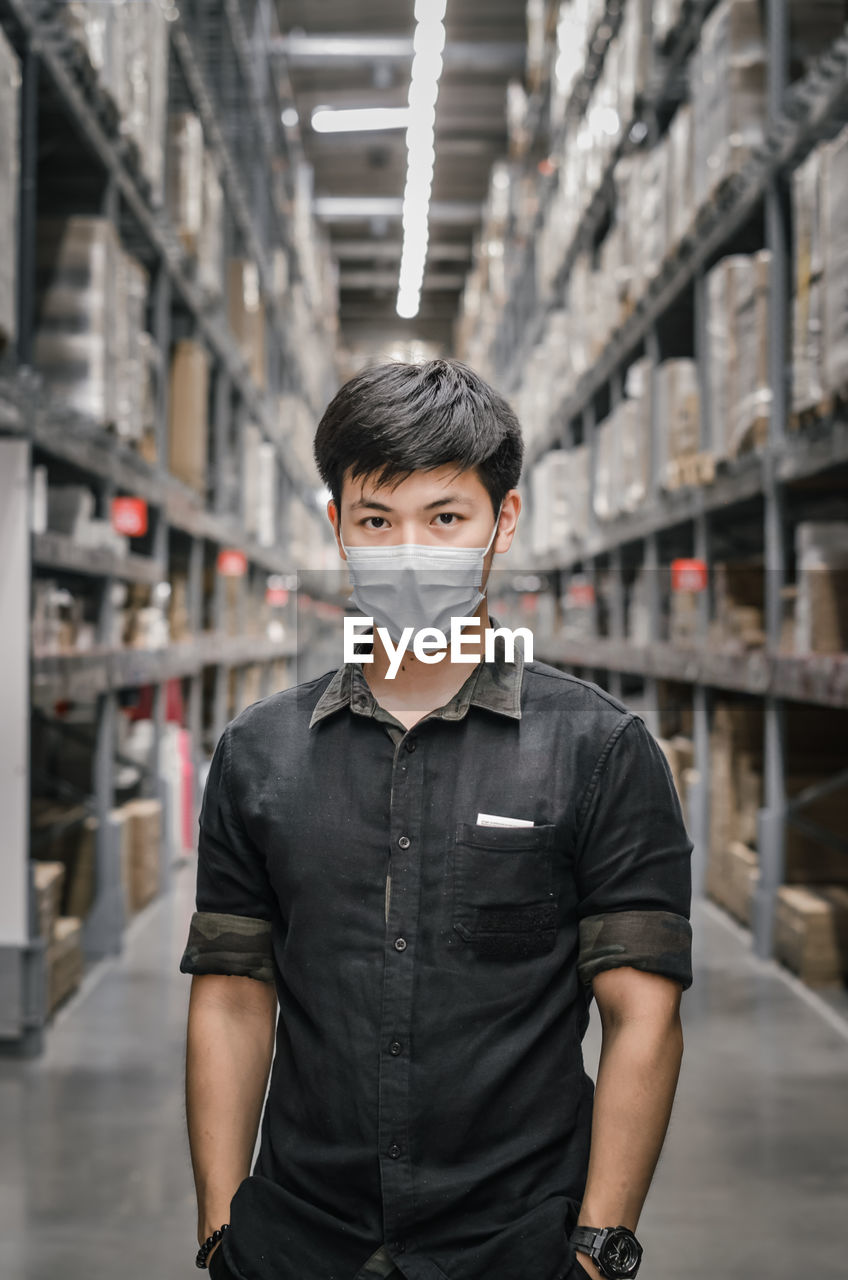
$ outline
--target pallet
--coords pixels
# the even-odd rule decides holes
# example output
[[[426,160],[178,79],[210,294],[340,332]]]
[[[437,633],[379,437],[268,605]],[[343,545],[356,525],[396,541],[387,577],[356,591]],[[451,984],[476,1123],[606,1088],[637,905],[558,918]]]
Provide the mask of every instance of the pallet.
[[[666,465],[665,487],[671,491],[687,487],[699,487],[713,483],[715,478],[716,464],[715,456],[710,452],[701,452],[670,460]]]

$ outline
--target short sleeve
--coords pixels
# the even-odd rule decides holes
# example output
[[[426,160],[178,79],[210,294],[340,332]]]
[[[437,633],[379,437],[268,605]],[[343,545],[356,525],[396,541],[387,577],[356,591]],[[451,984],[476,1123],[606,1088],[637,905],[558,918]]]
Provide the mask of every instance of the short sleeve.
[[[587,987],[603,969],[627,966],[675,979],[685,991],[691,984],[691,856],[693,845],[687,833],[679,799],[666,757],[640,716],[628,715],[617,725],[607,741],[580,805],[575,864],[579,934],[578,976]]]
[[[265,981],[274,981],[271,933],[274,899],[261,850],[253,844],[243,826],[233,798],[230,730],[228,726],[219,740],[211,762],[203,794],[199,822],[196,909],[192,916],[187,944],[179,966],[181,972],[195,974],[226,974],[252,977]]]

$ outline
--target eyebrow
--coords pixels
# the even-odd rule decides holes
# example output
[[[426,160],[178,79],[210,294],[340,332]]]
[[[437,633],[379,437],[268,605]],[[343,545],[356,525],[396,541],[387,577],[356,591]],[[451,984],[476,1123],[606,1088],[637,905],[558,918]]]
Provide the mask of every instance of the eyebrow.
[[[422,509],[426,511],[449,505],[460,505],[468,507],[474,505],[474,500],[462,495],[456,494],[447,496],[426,504]],[[366,508],[389,512],[393,511],[390,506],[373,499],[358,499],[351,503],[351,509],[356,510]]]

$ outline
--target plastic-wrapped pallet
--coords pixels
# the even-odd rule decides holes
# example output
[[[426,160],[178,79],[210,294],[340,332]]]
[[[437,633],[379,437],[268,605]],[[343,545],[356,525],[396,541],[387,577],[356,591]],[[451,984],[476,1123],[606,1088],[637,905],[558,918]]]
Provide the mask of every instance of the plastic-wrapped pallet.
[[[767,434],[772,400],[768,363],[768,308],[771,266],[771,253],[763,249],[752,256],[750,272],[744,277],[748,288],[736,294],[734,319],[738,357],[733,401],[730,406],[730,431],[729,452],[733,456],[764,443]]]
[[[180,112],[171,117],[168,124],[167,161],[167,206],[174,227],[186,252],[192,257],[197,254],[203,222],[204,172],[204,141],[202,125],[198,116],[191,112]]]
[[[848,263],[848,127],[824,150],[823,201],[823,229],[825,264],[824,277],[824,324],[825,346],[824,362],[826,390],[841,393],[848,390]]]
[[[223,292],[224,246],[224,208],[223,189],[216,163],[211,152],[206,150],[203,157],[203,182],[201,223],[197,244],[197,283],[208,299],[219,299]]]
[[[38,291],[37,324],[34,347],[34,364],[45,380],[48,392],[61,407],[88,417],[103,426],[114,424],[117,418],[118,394],[118,353],[116,323],[118,261],[120,250],[112,222],[101,218],[75,217],[65,220],[46,220],[38,223]]]
[[[793,314],[792,407],[796,415],[818,405],[824,400],[824,317],[823,313],[825,285],[822,231],[822,179],[824,167],[824,148],[817,148],[792,173],[792,190],[795,276]]]
[[[135,258],[118,249],[116,257],[115,342],[116,370],[116,431],[123,439],[139,441],[149,427],[152,404],[150,341],[145,329],[145,323],[149,278],[144,268]]]
[[[14,339],[16,332],[16,280],[19,170],[18,151],[18,132],[20,79],[20,69],[17,57],[0,29],[0,352]]]
[[[666,210],[667,250],[672,251],[692,229],[695,213],[693,119],[691,107],[684,103],[678,109],[670,125],[668,135],[668,161],[666,175]]]
[[[732,255],[720,260],[707,276],[708,317],[708,371],[710,390],[710,436],[712,452],[717,459],[734,456],[750,446],[761,442],[767,429],[771,400],[767,363],[767,315],[770,256],[766,250],[754,255]]]
[[[593,510],[600,521],[613,519],[618,513],[621,488],[620,472],[621,452],[619,446],[619,423],[614,415],[596,425],[595,472],[592,498]]]
[[[162,6],[157,3],[119,3],[117,10],[122,28],[123,55],[127,88],[125,118],[123,123],[126,133],[138,146],[143,170],[149,182],[154,203],[161,204],[164,194],[168,64],[168,25]]]
[[[695,192],[697,208],[705,203],[725,178],[738,171],[753,149],[762,141],[766,111],[766,55],[763,25],[758,0],[722,0],[704,22],[700,43],[693,57],[691,80],[694,117]]]
[[[657,369],[656,378],[657,411],[659,431],[660,456],[658,460],[660,482],[668,486],[673,478],[672,464],[685,457],[690,457],[700,450],[700,403],[697,366],[693,360],[686,358],[666,360]]]

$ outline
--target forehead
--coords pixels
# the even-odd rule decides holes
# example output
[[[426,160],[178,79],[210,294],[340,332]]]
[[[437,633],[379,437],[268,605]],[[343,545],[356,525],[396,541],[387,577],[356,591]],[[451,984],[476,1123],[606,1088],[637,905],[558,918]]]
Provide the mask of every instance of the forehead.
[[[350,502],[373,498],[387,505],[398,506],[435,500],[449,493],[462,495],[469,500],[488,501],[488,494],[475,468],[458,470],[455,464],[447,464],[431,470],[417,470],[399,480],[395,477],[390,482],[379,485],[375,482],[378,471],[352,481],[349,470],[345,472],[341,494],[343,502]]]

